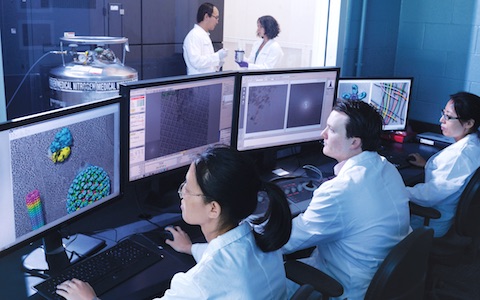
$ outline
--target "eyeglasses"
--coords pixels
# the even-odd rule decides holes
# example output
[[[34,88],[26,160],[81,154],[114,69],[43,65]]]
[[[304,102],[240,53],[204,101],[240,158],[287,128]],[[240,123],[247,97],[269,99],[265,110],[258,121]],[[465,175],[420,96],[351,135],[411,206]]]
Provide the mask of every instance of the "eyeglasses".
[[[217,20],[219,20],[219,16],[212,15],[209,17],[212,17],[216,19]]]
[[[445,120],[449,121],[450,120],[456,120],[461,118],[458,117],[454,117],[447,115],[446,114],[444,109],[442,109],[441,112],[441,118],[442,116]]]
[[[178,191],[178,195],[180,199],[183,199],[184,197],[184,195],[194,196],[198,196],[205,197],[205,195],[201,194],[193,194],[185,192],[183,192],[183,189],[186,183],[185,181],[181,183],[179,187],[177,193]]]

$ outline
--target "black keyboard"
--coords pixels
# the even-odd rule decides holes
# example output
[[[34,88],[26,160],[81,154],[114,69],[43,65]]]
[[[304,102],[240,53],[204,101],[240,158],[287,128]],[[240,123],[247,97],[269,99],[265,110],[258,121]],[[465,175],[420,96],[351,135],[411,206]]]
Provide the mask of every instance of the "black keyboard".
[[[56,293],[56,286],[65,281],[75,278],[88,282],[94,289],[97,295],[100,295],[111,289],[122,282],[130,278],[163,258],[163,255],[148,248],[130,239],[125,239],[114,246],[96,255],[81,261],[67,268],[59,274],[54,276],[35,286],[34,287],[40,295],[48,299],[65,299]]]
[[[397,155],[383,155],[384,157],[398,169],[402,169],[407,168],[413,166],[408,162],[407,157],[407,155],[403,155],[399,154]]]

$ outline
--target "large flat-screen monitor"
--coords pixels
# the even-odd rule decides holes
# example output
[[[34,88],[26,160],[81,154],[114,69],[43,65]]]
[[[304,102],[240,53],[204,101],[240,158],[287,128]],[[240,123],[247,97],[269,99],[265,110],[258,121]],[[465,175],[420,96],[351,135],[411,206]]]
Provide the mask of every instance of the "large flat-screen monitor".
[[[36,240],[44,239],[61,245],[61,237],[56,241],[52,241],[61,229],[88,212],[118,198],[121,193],[120,183],[120,97],[44,113],[0,124],[0,189],[1,193],[0,210],[0,256]]]
[[[326,121],[332,109],[336,96],[336,91],[339,74],[339,68],[301,68],[294,69],[255,71],[241,73],[240,83],[239,112],[237,126],[236,148],[240,151],[254,150],[302,143],[321,140],[321,131],[326,127]]]
[[[128,123],[128,137],[126,142],[128,150],[128,178],[130,182],[157,175],[189,165],[194,157],[211,145],[220,144],[230,145],[231,141],[236,75],[235,71],[207,75],[189,76],[181,76],[133,82],[121,86],[120,93],[128,105],[127,119]]]
[[[378,109],[383,118],[383,130],[388,131],[400,131],[406,129],[408,109],[410,100],[413,78],[340,78],[338,86],[338,98],[349,100],[361,100],[371,104]]]

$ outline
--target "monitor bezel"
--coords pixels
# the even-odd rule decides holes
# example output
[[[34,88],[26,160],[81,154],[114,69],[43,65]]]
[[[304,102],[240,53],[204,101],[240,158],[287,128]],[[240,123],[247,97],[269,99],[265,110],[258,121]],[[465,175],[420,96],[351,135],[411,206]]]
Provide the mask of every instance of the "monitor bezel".
[[[407,130],[408,123],[409,119],[409,112],[411,104],[414,79],[414,76],[400,76],[396,77],[340,77],[338,81],[337,99],[342,99],[338,94],[340,91],[340,84],[342,80],[357,81],[366,81],[364,82],[373,81],[397,81],[395,80],[402,81],[409,80],[410,82],[409,95],[409,99],[407,104],[407,108],[405,114],[406,115],[405,120],[405,126],[401,129],[386,129],[385,126],[382,126],[382,131],[387,132],[403,131]]]
[[[277,145],[258,147],[254,149],[238,149],[238,132],[240,113],[240,103],[242,78],[245,76],[272,75],[290,74],[301,73],[330,72],[335,71],[336,75],[334,91],[334,97],[331,110],[335,104],[338,86],[338,82],[340,77],[340,68],[331,66],[332,67],[314,67],[292,68],[273,69],[263,70],[246,70],[239,73],[238,80],[238,86],[237,105],[235,113],[235,118],[232,130],[234,133],[234,137],[232,134],[232,147],[242,152],[253,153],[261,153],[265,151],[274,151],[299,146],[308,145],[313,143],[317,143],[322,139],[319,133],[318,138],[300,142],[294,140],[290,143],[284,143]]]
[[[125,167],[121,160],[123,150],[120,143],[119,152],[119,191],[117,195],[110,195],[105,197],[100,200],[85,207],[81,210],[64,216],[46,224],[40,228],[32,231],[18,238],[11,243],[0,247],[0,259],[33,243],[40,241],[46,237],[54,234],[56,235],[67,228],[72,224],[82,219],[106,206],[117,202],[123,195],[125,191],[122,182],[122,174]],[[96,108],[109,106],[115,104],[119,106],[119,116],[120,120],[119,137],[121,143],[121,134],[124,129],[124,126],[121,121],[121,117],[122,105],[120,96],[109,98],[62,108],[44,112],[24,117],[13,119],[0,124],[0,131],[5,131],[24,126],[26,126],[77,113],[81,113]]]

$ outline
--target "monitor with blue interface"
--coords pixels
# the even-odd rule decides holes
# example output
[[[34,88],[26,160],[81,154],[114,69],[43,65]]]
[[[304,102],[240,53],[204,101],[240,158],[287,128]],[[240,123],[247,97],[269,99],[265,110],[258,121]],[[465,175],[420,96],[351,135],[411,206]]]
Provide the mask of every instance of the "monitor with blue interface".
[[[387,79],[357,78],[346,79],[340,78],[338,86],[338,98],[349,100],[361,100],[371,104],[378,109],[383,118],[383,130],[388,131],[398,131],[405,130],[407,122],[407,116],[410,99],[413,78],[391,78]]]
[[[326,127],[326,121],[332,109],[336,96],[336,91],[339,73],[339,68],[302,68],[296,69],[256,71],[241,73],[238,124],[236,144],[238,150],[243,151],[270,148],[321,140],[321,131]]]
[[[231,145],[231,132],[235,89],[236,73],[225,72],[208,75],[190,76],[182,76],[134,82],[122,85],[120,93],[129,104],[128,116],[129,126],[128,148],[129,154],[128,160],[129,164],[128,181],[134,181],[164,173],[190,164],[193,158],[210,146],[217,144]]]
[[[0,189],[2,196],[0,203],[0,217],[2,228],[0,232],[0,249],[3,254],[17,245],[24,245],[60,229],[90,210],[118,197],[120,192],[120,97],[117,98],[66,108],[0,124]]]

